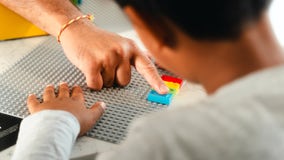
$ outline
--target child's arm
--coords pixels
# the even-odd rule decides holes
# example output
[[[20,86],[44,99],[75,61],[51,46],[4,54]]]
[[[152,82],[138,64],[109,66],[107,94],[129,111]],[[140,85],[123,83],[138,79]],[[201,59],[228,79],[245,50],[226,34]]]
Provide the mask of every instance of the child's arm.
[[[56,159],[65,160],[69,160],[72,147],[79,133],[82,135],[91,128],[104,112],[105,108],[105,103],[99,102],[89,109],[84,106],[84,98],[81,88],[77,86],[73,87],[71,95],[69,94],[69,90],[66,83],[59,86],[59,95],[56,97],[53,86],[46,87],[43,96],[44,103],[41,103],[37,100],[35,95],[29,95],[27,102],[31,115],[26,118],[22,121],[18,139],[12,160],[51,160]],[[101,153],[97,155],[96,159],[111,159],[136,160],[155,159],[162,156],[164,160],[168,153],[168,146],[172,145],[172,141],[167,141],[167,139],[171,139],[172,134],[169,130],[168,124],[159,116],[158,117],[154,116],[155,118],[137,120],[132,126],[130,133],[124,143],[119,147],[115,148],[109,152]],[[165,145],[165,142],[170,142],[170,145]]]
[[[43,103],[41,103],[37,100],[35,95],[31,95],[28,97],[27,104],[31,115],[23,120],[21,126],[18,139],[13,157],[12,159],[30,160],[37,159],[69,159],[70,152],[75,141],[78,135],[82,135],[90,129],[101,116],[105,109],[105,104],[101,102],[96,103],[88,110],[84,105],[84,100],[83,93],[80,87],[78,86],[73,87],[71,95],[70,96],[68,85],[64,83],[59,86],[59,92],[58,96],[55,95],[53,86],[46,87],[43,96]]]
[[[13,155],[12,160],[37,160],[58,159],[65,160],[69,159],[70,153],[73,145],[77,137],[80,130],[79,124],[76,118],[71,114],[67,112],[58,110],[46,110],[30,116],[26,118],[22,121],[15,150]]]

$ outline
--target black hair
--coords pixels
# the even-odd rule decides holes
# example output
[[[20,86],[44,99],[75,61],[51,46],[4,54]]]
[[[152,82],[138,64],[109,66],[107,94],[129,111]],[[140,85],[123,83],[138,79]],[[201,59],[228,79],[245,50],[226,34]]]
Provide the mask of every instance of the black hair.
[[[177,26],[194,39],[199,40],[215,40],[234,39],[238,37],[242,31],[245,25],[251,22],[256,22],[264,11],[268,8],[271,0],[115,0],[122,7],[128,5],[132,6],[145,21],[147,23],[157,31],[165,30],[165,33],[169,33],[170,28],[167,22],[171,22]],[[169,37],[165,39],[171,38]]]

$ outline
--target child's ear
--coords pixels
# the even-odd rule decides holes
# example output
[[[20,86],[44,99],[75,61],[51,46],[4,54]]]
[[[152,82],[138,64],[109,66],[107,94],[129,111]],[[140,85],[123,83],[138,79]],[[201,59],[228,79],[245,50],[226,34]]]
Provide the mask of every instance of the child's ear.
[[[138,34],[140,38],[147,47],[149,47],[153,50],[157,50],[155,51],[161,50],[161,47],[165,47],[164,41],[163,38],[160,33],[161,33],[161,28],[160,31],[157,31],[157,26],[154,27],[148,24],[144,18],[131,6],[127,6],[123,8],[125,12],[129,18],[134,28]]]

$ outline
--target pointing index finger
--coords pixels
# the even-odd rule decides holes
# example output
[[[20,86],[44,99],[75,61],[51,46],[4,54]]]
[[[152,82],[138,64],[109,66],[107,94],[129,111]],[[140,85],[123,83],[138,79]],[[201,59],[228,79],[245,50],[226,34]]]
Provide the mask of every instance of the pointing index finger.
[[[166,86],[158,73],[157,69],[156,68],[149,58],[141,53],[142,54],[136,54],[133,59],[133,64],[138,72],[141,74],[152,87],[153,88],[160,94],[166,94],[168,91],[168,87]],[[139,52],[141,51],[136,51]]]

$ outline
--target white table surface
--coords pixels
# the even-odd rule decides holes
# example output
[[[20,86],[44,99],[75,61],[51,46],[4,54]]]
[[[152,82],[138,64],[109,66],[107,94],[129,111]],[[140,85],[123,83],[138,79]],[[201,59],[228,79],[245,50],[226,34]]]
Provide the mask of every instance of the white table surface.
[[[37,37],[21,39],[4,41],[0,41],[0,73],[2,73],[27,54],[35,47],[47,38],[43,36],[41,37]],[[88,156],[98,152],[105,151],[110,149],[117,145],[85,136],[78,139],[72,151],[71,159],[89,159]],[[270,9],[269,14],[276,35],[281,44],[284,45],[284,19],[280,17],[284,16],[284,0],[274,0]],[[198,85],[193,84],[186,82],[181,89],[179,93],[172,102],[173,106],[181,104],[185,102],[184,99],[189,99],[190,102],[194,103],[203,98],[207,96],[206,95],[202,87]],[[15,146],[13,146],[1,152],[0,153],[1,160],[9,160],[13,152]],[[143,46],[135,34],[132,30],[119,34],[128,37],[136,41],[141,48],[143,48]]]

